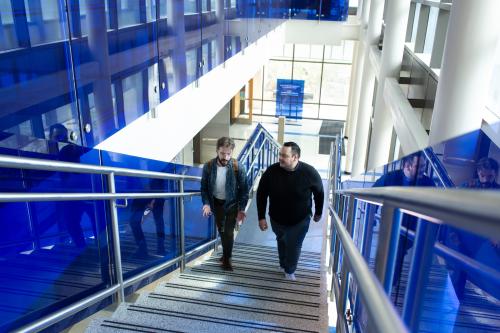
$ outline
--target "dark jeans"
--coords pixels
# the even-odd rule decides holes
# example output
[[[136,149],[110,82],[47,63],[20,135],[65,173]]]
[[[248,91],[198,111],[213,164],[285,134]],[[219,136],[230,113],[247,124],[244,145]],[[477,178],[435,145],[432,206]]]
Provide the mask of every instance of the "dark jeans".
[[[231,258],[234,241],[234,229],[236,224],[236,220],[238,209],[236,205],[226,211],[224,207],[224,201],[214,198],[214,216],[218,231],[220,236],[223,249],[223,258]]]
[[[139,250],[143,252],[147,252],[147,246],[143,230],[142,229],[142,221],[144,214],[144,210],[146,209],[146,205],[133,205],[130,220],[130,224],[135,241],[138,246]],[[164,248],[165,234],[165,228],[163,214],[164,200],[157,199],[153,208],[152,213],[154,217],[157,236],[157,247],[160,252]]]
[[[290,274],[295,272],[300,255],[303,242],[309,227],[311,217],[307,216],[304,220],[295,225],[289,226],[280,224],[271,219],[271,227],[276,236],[278,248],[280,266],[284,269],[286,273]]]

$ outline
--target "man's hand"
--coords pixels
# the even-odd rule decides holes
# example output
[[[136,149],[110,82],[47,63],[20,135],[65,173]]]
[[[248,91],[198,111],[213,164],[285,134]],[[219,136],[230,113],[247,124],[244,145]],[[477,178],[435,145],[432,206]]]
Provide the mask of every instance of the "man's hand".
[[[209,205],[204,205],[203,208],[203,217],[210,217],[208,216],[212,215],[211,209]]]
[[[319,222],[321,219],[321,215],[314,215],[313,220],[315,222]]]
[[[261,231],[264,231],[268,229],[268,225],[265,219],[260,219],[259,222],[259,227]]]
[[[243,222],[246,217],[246,213],[243,211],[239,211],[237,215],[236,220],[237,222],[241,222],[239,221]]]

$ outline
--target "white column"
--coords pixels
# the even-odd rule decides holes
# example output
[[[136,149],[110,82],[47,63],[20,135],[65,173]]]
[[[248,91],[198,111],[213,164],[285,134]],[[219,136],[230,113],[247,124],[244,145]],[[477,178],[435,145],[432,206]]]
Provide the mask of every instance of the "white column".
[[[367,150],[368,134],[372,108],[372,101],[375,78],[375,74],[369,59],[369,51],[371,46],[377,44],[379,40],[381,31],[384,4],[384,0],[372,0],[369,4],[369,18],[367,31],[365,40],[364,55],[364,62],[359,99],[359,104],[357,118],[354,151],[352,157],[352,174],[355,175],[362,173],[365,168],[366,154]]]
[[[434,144],[442,141],[477,129],[481,126],[482,118],[494,63],[495,46],[499,39],[500,23],[498,16],[500,9],[500,0],[453,0],[443,56],[442,68],[440,74],[430,132],[430,144]]]
[[[388,0],[386,24],[381,58],[380,71],[378,78],[378,87],[375,100],[374,117],[367,168],[370,170],[374,168],[385,164],[389,161],[393,124],[390,111],[386,106],[384,100],[384,86],[386,77],[399,77],[404,48],[410,5],[411,0]]]
[[[368,22],[368,14],[364,14],[369,11],[370,4],[370,0],[363,0],[358,10],[358,15],[360,22],[360,34],[359,32],[360,39],[356,44],[355,53],[353,58],[350,90],[349,95],[349,108],[346,133],[345,134],[348,138],[346,157],[345,171],[350,173],[352,170],[352,158],[354,146],[355,144],[359,102],[361,84],[365,55],[365,47],[364,42],[361,37]]]

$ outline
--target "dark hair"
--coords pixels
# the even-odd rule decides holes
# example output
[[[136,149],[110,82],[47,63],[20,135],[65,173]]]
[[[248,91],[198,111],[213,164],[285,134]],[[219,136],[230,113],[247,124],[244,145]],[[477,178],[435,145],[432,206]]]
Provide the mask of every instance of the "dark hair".
[[[217,144],[216,148],[217,150],[222,147],[227,148],[234,149],[235,145],[234,140],[228,137],[222,137],[217,140]]]
[[[491,170],[496,171],[494,172],[498,174],[498,172],[499,166],[497,161],[491,158],[487,157],[483,157],[476,163],[477,170]]]
[[[413,153],[404,157],[403,158],[401,162],[401,166],[403,169],[405,165],[408,164],[413,164],[413,161],[415,157],[420,157],[420,153],[418,151],[417,153]]]
[[[301,150],[299,146],[294,142],[286,142],[282,145],[285,147],[290,147],[291,149],[292,155],[297,155],[300,159],[301,151]]]

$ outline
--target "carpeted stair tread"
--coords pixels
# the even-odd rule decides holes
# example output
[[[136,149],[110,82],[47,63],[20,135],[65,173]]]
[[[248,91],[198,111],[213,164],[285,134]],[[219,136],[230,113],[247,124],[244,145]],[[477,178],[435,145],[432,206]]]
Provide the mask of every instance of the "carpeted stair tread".
[[[176,285],[166,284],[161,288],[157,288],[156,292],[142,294],[136,302],[136,304],[145,304],[142,302],[148,299],[167,300],[175,300],[189,302],[198,299],[204,302],[213,302],[215,307],[216,304],[224,304],[236,308],[247,308],[255,310],[289,312],[298,316],[318,317],[320,305],[319,303],[304,302],[300,302],[293,298],[279,298],[267,296],[266,297],[257,295],[234,292],[223,292],[219,290],[213,290],[206,288],[188,288]]]
[[[243,318],[239,317],[242,313],[225,309],[214,311],[207,307],[185,306],[183,304],[173,302],[173,308],[160,308],[156,305],[150,306],[137,305],[133,304],[119,307],[113,315],[114,320],[141,325],[148,325],[153,327],[170,329],[176,331],[182,331],[197,332],[305,332],[319,332],[319,324],[311,326],[313,328],[304,329],[290,325],[283,325],[276,322],[276,316],[268,316],[271,321],[261,320],[263,316],[259,315],[253,317],[249,314]]]

